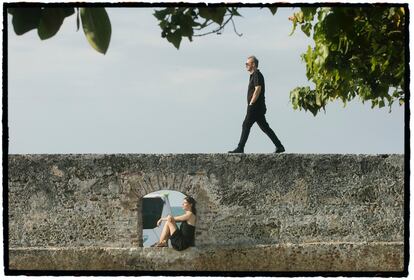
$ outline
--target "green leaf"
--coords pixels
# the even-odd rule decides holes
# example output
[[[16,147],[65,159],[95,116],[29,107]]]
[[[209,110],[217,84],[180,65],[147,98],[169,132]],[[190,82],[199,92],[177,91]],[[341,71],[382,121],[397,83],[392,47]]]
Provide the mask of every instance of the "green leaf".
[[[193,34],[193,29],[191,23],[189,24],[191,25],[185,25],[185,24],[180,26],[180,30],[183,37],[184,36],[191,37]]]
[[[329,49],[327,45],[323,44],[320,44],[319,47],[319,52],[321,56],[322,56],[324,60],[328,57],[329,53]]]
[[[199,8],[199,15],[204,18],[213,20],[215,22],[220,25],[223,23],[224,16],[226,12],[226,8],[224,7],[225,8],[219,7],[221,8]]]
[[[193,24],[194,22],[192,16],[189,14],[184,14],[180,19],[180,28],[181,34],[182,36],[186,36],[190,38],[193,36]]]
[[[303,11],[304,20],[307,21],[312,21],[314,17],[314,16],[316,13],[317,8],[309,7],[301,7],[302,13]]]
[[[295,16],[292,21],[293,23],[293,25],[291,33],[290,32],[289,36],[293,35],[294,32],[297,26],[297,20]]]
[[[153,15],[159,20],[163,20],[169,13],[169,10],[168,9],[165,9],[161,10],[155,10]]]
[[[242,17],[242,16],[237,10],[237,8],[232,7],[231,12],[233,16],[237,16]]]
[[[12,15],[12,23],[14,30],[17,35],[21,35],[29,31],[37,28],[39,24],[41,16],[41,8],[9,8],[8,13]]]
[[[308,36],[306,37],[310,37],[310,33],[312,25],[311,23],[308,23],[301,25],[301,28],[303,32]]]
[[[104,8],[81,8],[80,11],[82,22],[83,29],[86,37],[91,46],[99,52],[105,54],[109,46],[110,41],[111,37],[111,24],[107,13]]]
[[[290,99],[293,106],[294,111],[295,110],[299,108],[300,108],[298,102],[299,89],[298,87],[296,88],[290,92]]]
[[[75,9],[73,8],[60,8],[63,10],[65,17],[71,16],[71,15],[75,13]]]
[[[371,72],[374,72],[376,68],[377,64],[377,62],[376,57],[373,56],[370,61],[371,63]]]
[[[55,35],[59,30],[67,14],[67,12],[62,8],[44,8],[41,13],[41,17],[38,28],[38,34],[41,40],[44,40],[49,38]]]
[[[278,8],[276,7],[269,7],[270,12],[271,10],[272,15],[275,15],[276,13]]]
[[[315,102],[318,107],[321,107],[322,103],[321,99],[322,93],[318,92],[320,91],[315,91]]]
[[[181,30],[178,30],[174,32],[169,34],[166,36],[167,40],[173,44],[177,49],[178,50],[182,39],[182,35],[180,31]]]
[[[302,11],[300,11],[294,14],[296,18],[299,23],[303,23],[304,19],[304,15]]]

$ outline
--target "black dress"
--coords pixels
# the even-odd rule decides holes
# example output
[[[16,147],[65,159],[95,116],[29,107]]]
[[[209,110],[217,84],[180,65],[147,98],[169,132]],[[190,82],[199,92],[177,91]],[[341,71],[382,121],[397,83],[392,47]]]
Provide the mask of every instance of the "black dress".
[[[173,248],[179,251],[186,249],[191,246],[194,246],[195,228],[193,225],[189,225],[186,221],[182,221],[180,229],[177,229],[172,235],[170,239]]]

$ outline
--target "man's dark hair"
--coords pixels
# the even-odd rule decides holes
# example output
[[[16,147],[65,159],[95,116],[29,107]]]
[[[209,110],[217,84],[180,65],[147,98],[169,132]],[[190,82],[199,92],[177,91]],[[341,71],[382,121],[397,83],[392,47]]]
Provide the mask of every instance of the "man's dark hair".
[[[249,60],[250,58],[253,59],[253,60],[255,64],[256,68],[258,68],[259,64],[259,62],[257,58],[253,55],[248,58]]]

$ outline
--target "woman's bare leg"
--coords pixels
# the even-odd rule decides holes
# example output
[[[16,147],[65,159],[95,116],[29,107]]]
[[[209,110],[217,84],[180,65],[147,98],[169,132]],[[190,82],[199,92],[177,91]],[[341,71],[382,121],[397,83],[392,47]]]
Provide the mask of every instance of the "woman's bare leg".
[[[172,216],[168,216],[168,224],[170,236],[176,231],[177,227],[177,226],[173,217]]]
[[[170,234],[169,233],[169,225],[168,227],[169,222],[167,221],[164,225],[163,229],[161,234],[159,243],[163,243],[164,242],[168,239]]]
[[[174,220],[172,216],[169,215],[167,218],[167,222],[165,224],[160,237],[160,243],[163,243],[167,241],[171,235],[175,232],[177,227]]]

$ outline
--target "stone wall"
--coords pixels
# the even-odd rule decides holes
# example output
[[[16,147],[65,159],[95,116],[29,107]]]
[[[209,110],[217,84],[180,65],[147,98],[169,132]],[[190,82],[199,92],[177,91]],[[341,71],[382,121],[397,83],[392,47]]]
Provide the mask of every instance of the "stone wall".
[[[400,155],[343,155],[253,154],[236,155],[224,154],[189,154],[123,155],[10,155],[8,171],[9,265],[11,269],[71,269],[162,270],[312,271],[403,271],[404,257],[404,157]],[[174,190],[193,196],[197,202],[198,220],[196,230],[196,247],[179,253],[171,249],[142,248],[141,204],[143,195],[162,189]]]

